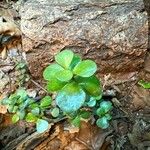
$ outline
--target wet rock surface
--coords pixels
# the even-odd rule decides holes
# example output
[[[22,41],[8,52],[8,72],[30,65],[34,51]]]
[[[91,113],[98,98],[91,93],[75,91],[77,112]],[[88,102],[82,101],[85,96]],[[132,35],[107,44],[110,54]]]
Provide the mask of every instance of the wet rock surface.
[[[147,14],[145,10],[143,0],[128,0],[124,1],[118,0],[113,1],[111,0],[102,1],[92,0],[65,0],[61,1],[55,0],[48,1],[48,0],[43,1],[41,0],[34,0],[32,1],[26,1],[22,7],[20,11],[21,17],[21,29],[23,33],[23,48],[27,53],[27,59],[29,63],[29,68],[32,74],[35,78],[39,78],[45,66],[46,66],[53,60],[53,56],[60,50],[67,48],[69,48],[83,55],[84,58],[89,58],[95,60],[101,73],[126,72],[138,70],[143,64],[144,60],[145,53],[147,49],[148,39],[148,25]]]

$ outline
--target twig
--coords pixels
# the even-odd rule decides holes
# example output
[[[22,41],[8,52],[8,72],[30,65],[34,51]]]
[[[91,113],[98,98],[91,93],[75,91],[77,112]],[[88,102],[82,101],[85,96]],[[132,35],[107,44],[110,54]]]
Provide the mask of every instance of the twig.
[[[47,93],[48,93],[48,91],[42,87],[42,86],[32,79],[30,79],[32,83],[33,83],[38,87]]]
[[[87,144],[87,143],[80,139],[76,137],[75,139],[79,142],[83,144],[85,146],[90,150],[93,150],[93,148]]]

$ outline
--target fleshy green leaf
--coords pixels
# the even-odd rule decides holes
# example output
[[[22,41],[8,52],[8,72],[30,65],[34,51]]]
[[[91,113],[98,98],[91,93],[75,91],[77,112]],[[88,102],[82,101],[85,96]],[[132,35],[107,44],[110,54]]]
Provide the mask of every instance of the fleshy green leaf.
[[[93,75],[96,71],[97,70],[97,66],[95,62],[91,60],[85,60],[83,61],[82,61],[76,65],[74,69],[73,70],[74,74],[78,75],[82,77],[89,77]]]
[[[21,104],[24,100],[25,99],[20,98],[17,100],[17,104]]]
[[[42,98],[40,105],[42,107],[47,107],[51,105],[52,101],[51,97],[49,96],[44,96],[46,97]]]
[[[104,101],[100,103],[100,107],[104,109],[105,111],[105,113],[111,110],[112,108],[112,103],[109,101]]]
[[[105,113],[106,113],[104,108],[101,107],[97,109],[96,114],[101,117],[105,115]]]
[[[73,124],[74,126],[79,128],[81,125],[81,120],[80,116],[78,116],[74,118],[71,122],[72,126]]]
[[[38,103],[33,103],[29,105],[29,108],[33,109],[40,106],[39,105]]]
[[[145,89],[150,89],[150,82],[146,82],[142,80],[141,80],[137,83]]]
[[[55,76],[57,72],[64,70],[60,65],[56,64],[52,64],[47,67],[45,69],[43,73],[43,76],[45,80],[52,80]]]
[[[81,62],[81,57],[79,55],[75,54],[69,67],[71,70],[80,62]]]
[[[72,83],[68,83],[61,91],[60,90],[56,98],[56,102],[57,104],[64,112],[69,113],[73,112],[79,109],[83,104],[85,100],[86,96],[85,92],[79,87],[77,83],[73,82]]]
[[[12,113],[16,113],[18,109],[18,106],[14,106],[12,112]]]
[[[25,89],[21,88],[19,89],[18,89],[16,93],[18,97],[19,95],[21,99],[26,99],[27,95],[27,93]]]
[[[74,54],[72,51],[68,50],[63,50],[62,52],[58,53],[55,57],[56,62],[60,65],[66,69],[68,69],[72,61]]]
[[[23,110],[29,105],[30,101],[30,99],[26,99],[24,102],[19,105],[19,109],[22,110]]]
[[[96,99],[92,97],[91,97],[88,103],[86,104],[90,107],[94,107],[96,104]]]
[[[59,71],[56,75],[56,78],[61,81],[64,82],[66,82],[70,80],[73,76],[72,72],[69,70],[61,70],[63,71]]]
[[[16,114],[14,114],[12,118],[12,122],[15,123],[19,121],[19,116]]]
[[[55,78],[50,81],[48,83],[46,87],[49,92],[52,92],[57,91],[63,88],[66,84],[66,82],[62,82],[59,80]]]
[[[1,100],[0,103],[0,104],[4,105],[8,105],[10,102],[9,98],[5,98]]]
[[[105,114],[105,118],[106,116],[107,120],[111,120],[112,118],[113,117],[109,114]]]
[[[96,122],[97,126],[103,129],[105,129],[109,127],[109,123],[106,117],[101,117],[103,118],[99,118]]]
[[[25,120],[28,122],[36,122],[38,118],[33,114],[32,113],[28,113],[26,116]]]
[[[8,110],[8,112],[12,113],[14,106],[13,105],[9,105]]]
[[[52,109],[51,114],[53,117],[58,117],[59,113],[59,108],[55,107],[57,108]]]
[[[80,117],[84,119],[89,119],[91,115],[91,113],[87,111],[81,111],[80,113]]]
[[[31,113],[34,114],[36,116],[38,116],[40,113],[40,109],[37,107],[33,109],[32,108]]]
[[[100,90],[101,92],[100,96],[93,97],[97,100],[101,100],[102,96],[102,89],[101,91],[102,88],[100,86]]]
[[[76,79],[75,79],[87,92],[91,95],[95,97],[95,96],[99,96],[102,95],[102,90],[100,82],[97,77],[93,75],[93,76],[85,78],[81,77],[76,77]]]
[[[20,120],[24,119],[24,118],[26,114],[24,110],[22,111],[18,111],[17,114],[19,117],[19,119],[22,119]]]
[[[36,128],[38,133],[42,133],[48,129],[48,125],[49,125],[47,121],[42,119],[38,119],[36,123]]]

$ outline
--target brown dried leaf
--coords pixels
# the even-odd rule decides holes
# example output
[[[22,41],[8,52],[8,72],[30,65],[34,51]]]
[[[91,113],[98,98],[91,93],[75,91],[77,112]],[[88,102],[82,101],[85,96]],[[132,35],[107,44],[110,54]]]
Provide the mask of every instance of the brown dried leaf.
[[[6,114],[7,112],[7,106],[1,105],[0,106],[0,113],[2,114]]]

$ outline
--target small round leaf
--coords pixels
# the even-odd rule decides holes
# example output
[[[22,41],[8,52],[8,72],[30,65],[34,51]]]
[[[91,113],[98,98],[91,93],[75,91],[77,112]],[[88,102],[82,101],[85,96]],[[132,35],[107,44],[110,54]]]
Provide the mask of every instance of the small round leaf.
[[[56,78],[61,81],[64,82],[66,82],[70,80],[73,76],[72,72],[69,70],[61,70],[63,71],[59,71],[56,75]]]
[[[102,95],[102,90],[100,82],[98,78],[94,75],[93,76],[84,78],[82,77],[76,77],[75,79],[79,84],[80,85],[90,94],[88,95],[94,96],[94,97]]]
[[[50,80],[54,78],[56,73],[64,69],[59,65],[57,64],[52,64],[47,67],[45,69],[43,73],[43,76],[45,80]]]
[[[75,54],[69,67],[71,70],[80,62],[81,62],[81,57],[79,55]]]
[[[62,52],[58,53],[55,57],[56,62],[60,65],[66,69],[68,69],[72,61],[74,54],[72,51],[68,50],[63,50]]]
[[[101,117],[103,118],[99,118],[96,122],[97,126],[103,129],[105,129],[109,127],[109,123],[106,117]]]
[[[94,107],[96,104],[96,99],[95,99],[92,97],[91,97],[89,102],[86,104],[90,107]]]
[[[106,116],[107,120],[111,120],[112,118],[113,117],[109,114],[105,114],[105,118]]]
[[[14,114],[12,118],[12,122],[15,123],[19,121],[19,116],[16,114]]]
[[[25,99],[27,97],[27,93],[25,89],[21,88],[19,89],[18,89],[16,93],[17,93],[17,96],[20,96],[21,99]]]
[[[64,112],[69,113],[76,111],[82,106],[85,100],[86,96],[85,92],[79,87],[77,83],[73,82],[72,83],[68,83],[61,91],[60,90],[56,98],[56,102],[57,104]]]
[[[18,111],[17,114],[18,115],[20,120],[23,120],[26,114],[27,113],[23,110],[24,111]]]
[[[81,120],[80,116],[78,116],[74,118],[71,122],[72,126],[73,124],[74,126],[79,128],[81,125]]]
[[[36,128],[38,133],[42,133],[47,130],[49,125],[47,121],[42,119],[38,119],[36,123]]]
[[[82,77],[89,77],[93,75],[96,71],[97,70],[97,66],[96,63],[91,60],[85,60],[83,61],[82,61],[76,65],[74,69],[73,70],[74,74],[78,75]]]
[[[36,116],[38,116],[40,113],[40,109],[37,107],[33,109],[32,108],[31,113],[34,114]]]
[[[50,96],[46,96],[43,98],[42,99],[40,103],[41,108],[42,107],[46,107],[51,105],[52,101],[51,97]]]
[[[58,117],[59,115],[59,108],[55,107],[57,108],[52,109],[51,114],[53,117]]]
[[[105,115],[105,113],[106,113],[104,108],[101,107],[97,109],[96,114],[101,117]]]
[[[36,121],[38,118],[33,114],[32,113],[28,113],[26,116],[25,120],[28,122],[36,122]]]
[[[63,88],[66,84],[66,82],[63,82],[55,78],[54,78],[48,82],[46,87],[49,92],[52,92],[57,91]]]
[[[91,112],[85,111],[81,111],[80,113],[80,117],[84,119],[89,119],[91,115]]]
[[[112,103],[109,101],[104,101],[100,103],[100,107],[104,109],[105,111],[105,113],[111,110],[112,108]]]

